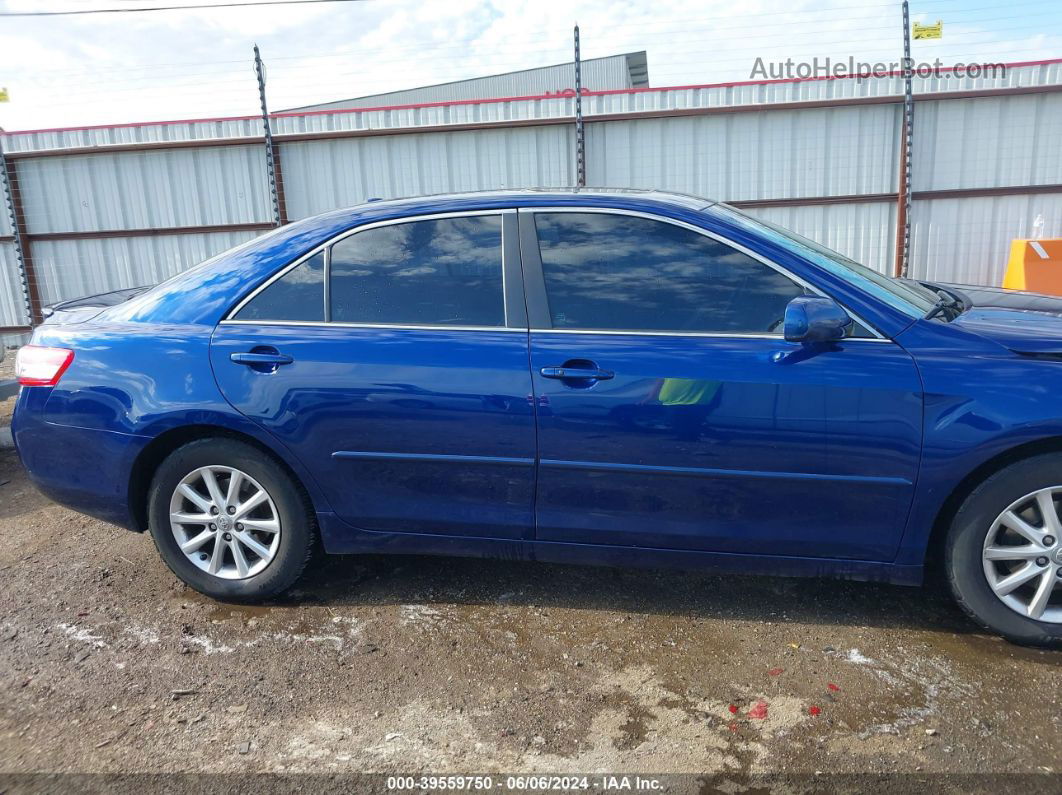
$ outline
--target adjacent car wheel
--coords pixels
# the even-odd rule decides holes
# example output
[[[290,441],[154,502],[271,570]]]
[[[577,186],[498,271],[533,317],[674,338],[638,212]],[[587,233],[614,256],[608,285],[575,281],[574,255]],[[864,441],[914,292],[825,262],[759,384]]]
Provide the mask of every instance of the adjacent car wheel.
[[[155,475],[149,496],[149,529],[163,560],[182,581],[203,594],[222,600],[256,602],[282,593],[299,578],[311,557],[316,541],[316,524],[312,508],[294,480],[277,462],[252,446],[236,440],[217,438],[194,441],[177,449],[163,461]]]
[[[1017,643],[1043,646],[1062,645],[1062,486],[1062,456],[1049,454],[1018,462],[994,474],[969,495],[955,517],[947,540],[946,566],[951,586],[960,606],[983,626]]]

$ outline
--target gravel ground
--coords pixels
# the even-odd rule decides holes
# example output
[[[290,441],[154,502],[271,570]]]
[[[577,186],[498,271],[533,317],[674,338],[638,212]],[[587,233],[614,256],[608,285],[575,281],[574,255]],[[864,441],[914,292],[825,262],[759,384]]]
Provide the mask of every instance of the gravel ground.
[[[1018,648],[976,631],[939,588],[909,589],[869,584],[564,567],[506,562],[417,558],[332,558],[315,566],[297,592],[267,607],[216,604],[182,586],[159,561],[150,539],[78,515],[52,504],[29,484],[12,450],[0,452],[0,772],[292,772],[480,773],[489,771],[715,773],[740,782],[756,774],[875,773],[1032,773],[1045,789],[1059,784],[1062,730],[1058,682],[1062,654]]]

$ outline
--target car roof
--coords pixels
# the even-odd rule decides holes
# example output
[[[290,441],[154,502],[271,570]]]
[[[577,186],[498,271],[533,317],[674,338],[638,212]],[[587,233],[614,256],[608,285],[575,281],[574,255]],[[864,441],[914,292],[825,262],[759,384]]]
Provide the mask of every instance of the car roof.
[[[624,199],[648,201],[658,205],[670,205],[689,210],[701,210],[719,202],[708,198],[676,192],[626,188],[580,187],[564,188],[534,188],[446,193],[391,199],[370,199],[366,202],[347,209],[355,211],[369,209],[400,209],[405,206],[420,207],[427,202],[446,204],[453,203],[468,206],[480,203],[491,206],[504,202],[516,205],[541,205],[553,200],[570,205],[575,199],[589,206],[611,203]]]

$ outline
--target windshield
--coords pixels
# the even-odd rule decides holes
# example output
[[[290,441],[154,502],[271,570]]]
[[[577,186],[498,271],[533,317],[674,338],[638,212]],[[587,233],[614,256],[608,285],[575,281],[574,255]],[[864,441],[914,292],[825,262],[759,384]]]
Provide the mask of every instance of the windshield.
[[[731,220],[768,237],[774,243],[812,262],[833,274],[842,278],[907,315],[915,318],[922,317],[936,305],[938,295],[916,283],[906,282],[887,276],[854,261],[826,247],[770,222],[754,218],[726,204],[716,204],[711,209],[725,215]]]

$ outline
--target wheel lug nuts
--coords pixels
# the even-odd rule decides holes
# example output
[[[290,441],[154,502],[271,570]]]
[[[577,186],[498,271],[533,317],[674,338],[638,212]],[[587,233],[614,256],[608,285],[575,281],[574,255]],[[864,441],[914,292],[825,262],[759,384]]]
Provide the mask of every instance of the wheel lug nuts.
[[[226,541],[231,541],[231,534],[227,532],[223,534],[223,539]]]
[[[218,529],[217,528],[216,524],[211,523],[208,528],[212,531],[216,531]]]
[[[236,524],[236,529],[240,531],[244,530],[244,526],[241,522]]]
[[[1055,544],[1056,539],[1052,536],[1048,535],[1043,538],[1043,546],[1051,546]]]
[[[1041,556],[1036,559],[1037,566],[1046,566],[1049,560],[1045,557]]]
[[[215,506],[210,507],[210,514],[215,515],[219,513],[219,509]]]
[[[230,514],[235,514],[236,510],[234,506],[229,506],[226,511]]]

